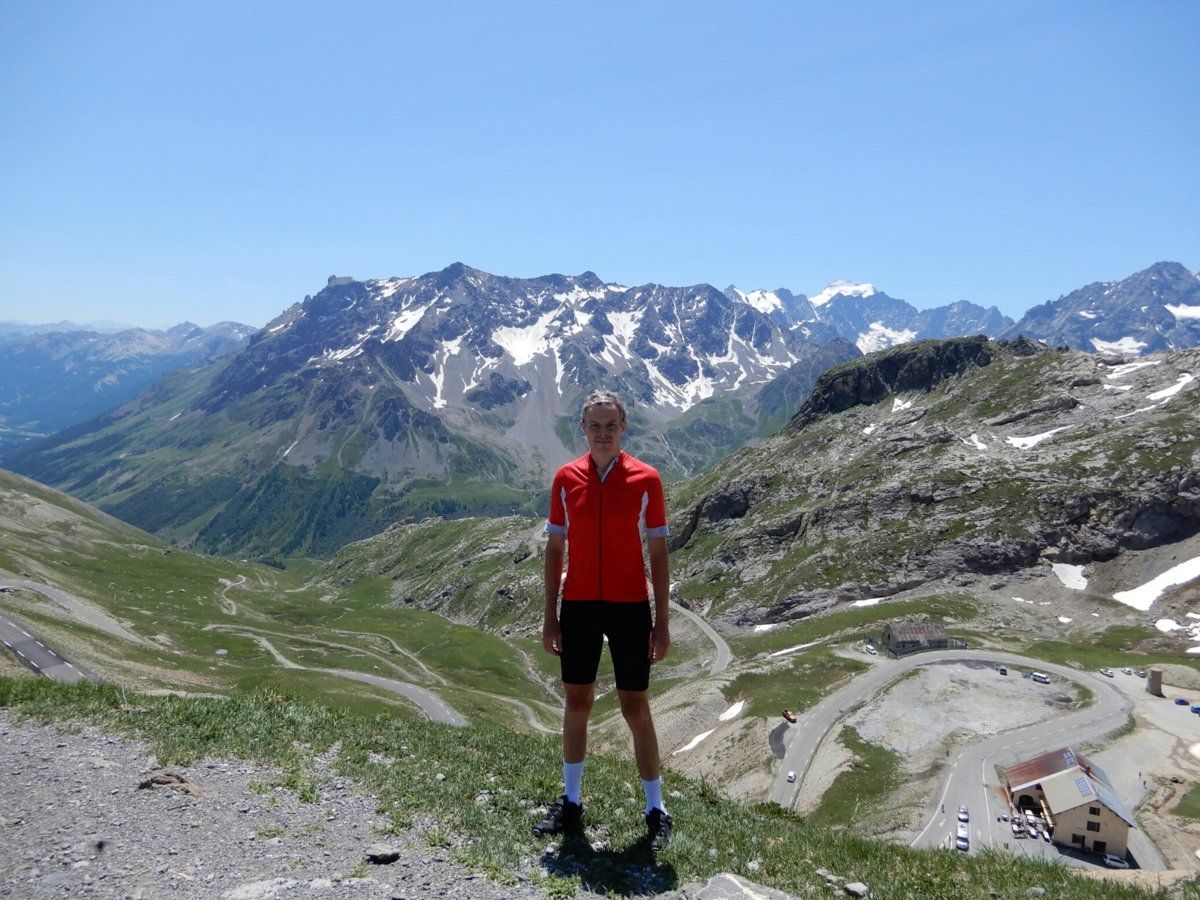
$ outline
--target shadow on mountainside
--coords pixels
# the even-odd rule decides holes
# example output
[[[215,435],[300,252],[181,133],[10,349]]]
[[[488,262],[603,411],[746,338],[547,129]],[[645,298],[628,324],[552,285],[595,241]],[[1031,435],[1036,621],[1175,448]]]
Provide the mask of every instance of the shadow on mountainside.
[[[598,893],[641,896],[657,894],[676,888],[678,881],[677,873],[671,864],[659,862],[649,848],[649,838],[644,836],[620,849],[610,849],[603,842],[594,847],[586,836],[565,837],[558,847],[543,853],[540,862],[546,874],[561,876],[578,875],[585,889]]]

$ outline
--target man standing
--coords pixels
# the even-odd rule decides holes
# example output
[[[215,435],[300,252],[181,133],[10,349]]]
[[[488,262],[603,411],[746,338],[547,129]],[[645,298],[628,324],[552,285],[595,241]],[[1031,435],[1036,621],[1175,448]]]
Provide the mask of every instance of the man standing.
[[[564,792],[534,829],[535,835],[581,832],[582,824],[581,784],[587,747],[588,722],[594,701],[594,687],[605,636],[608,640],[621,710],[632,735],[637,766],[645,792],[649,847],[655,852],[669,845],[673,823],[663,805],[658,745],[647,694],[651,664],[666,657],[670,643],[668,620],[669,577],[665,504],[661,479],[657,470],[620,450],[627,424],[625,406],[614,392],[599,391],[591,393],[583,407],[581,425],[590,452],[559,469],[552,483],[545,570],[545,609],[542,640],[545,651],[560,657],[566,702],[563,728]],[[655,604],[653,618],[649,604],[642,547],[643,534],[647,540]],[[570,549],[560,614],[558,600],[566,547]]]

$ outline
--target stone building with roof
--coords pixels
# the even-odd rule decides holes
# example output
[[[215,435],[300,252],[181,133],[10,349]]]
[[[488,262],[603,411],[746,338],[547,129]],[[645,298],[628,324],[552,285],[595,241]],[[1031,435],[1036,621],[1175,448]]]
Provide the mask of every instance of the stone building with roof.
[[[1007,792],[1010,804],[1021,810],[1032,810],[1050,825],[1053,843],[1081,850],[1127,856],[1129,830],[1136,824],[1132,814],[1116,794],[1106,774],[1096,765],[1069,747],[1064,747],[1019,763],[1005,770]]]
[[[904,655],[916,652],[949,648],[951,643],[944,626],[934,622],[896,622],[886,624],[882,629],[881,642],[888,652],[894,655]]]

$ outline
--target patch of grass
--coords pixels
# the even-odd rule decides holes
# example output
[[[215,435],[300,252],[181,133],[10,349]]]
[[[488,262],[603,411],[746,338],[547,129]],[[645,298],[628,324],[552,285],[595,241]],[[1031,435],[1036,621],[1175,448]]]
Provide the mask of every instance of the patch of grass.
[[[862,816],[872,813],[898,785],[900,756],[887,748],[866,742],[853,727],[845,726],[841,732],[841,741],[855,755],[849,771],[841,773],[825,793],[820,805],[813,813],[813,818],[832,825],[852,825]]]
[[[741,699],[746,701],[748,714],[773,719],[779,716],[782,708],[788,708],[796,712],[808,708],[855,674],[870,668],[868,663],[850,660],[834,654],[827,648],[814,648],[789,658],[784,666],[769,672],[753,672],[741,674],[723,689],[725,697],[732,702]]]
[[[286,831],[284,827],[277,825],[273,825],[257,829],[254,836],[259,839],[267,839],[282,836]]]
[[[256,693],[224,701],[137,697],[149,714],[132,716],[119,709],[131,696],[115,686],[90,683],[68,686],[41,680],[0,678],[0,705],[37,720],[88,719],[106,729],[145,739],[163,764],[187,763],[208,755],[257,759],[288,771],[305,766],[340,740],[341,749],[333,764],[340,774],[354,778],[379,799],[380,809],[399,829],[420,820],[437,839],[455,838],[453,854],[471,868],[509,877],[524,873],[558,894],[584,887],[607,894],[662,892],[725,870],[797,895],[829,892],[815,870],[823,865],[847,879],[867,882],[876,898],[927,897],[984,898],[992,891],[1002,897],[1024,897],[1032,884],[1063,900],[1103,900],[1152,896],[1139,888],[1087,879],[1064,867],[996,852],[971,856],[913,849],[836,833],[772,805],[749,806],[723,797],[710,786],[668,771],[677,830],[673,846],[656,858],[642,850],[641,790],[627,762],[596,755],[590,758],[587,785],[590,826],[603,829],[606,850],[559,842],[546,854],[546,841],[532,838],[529,828],[539,806],[560,792],[561,748],[559,741],[489,728],[454,729],[426,721],[357,713]],[[372,751],[395,759],[390,766],[370,762]],[[483,788],[491,792],[485,802],[475,802]],[[560,875],[539,868],[544,861]]]
[[[1192,787],[1181,799],[1173,809],[1174,815],[1184,818],[1200,821],[1200,785]]]

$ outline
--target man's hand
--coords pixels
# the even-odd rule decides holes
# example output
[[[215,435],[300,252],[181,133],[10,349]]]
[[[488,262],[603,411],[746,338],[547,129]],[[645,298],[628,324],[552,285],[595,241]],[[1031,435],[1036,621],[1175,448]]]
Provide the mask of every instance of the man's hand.
[[[648,656],[652,664],[665,658],[668,654],[671,641],[668,626],[665,622],[658,622],[653,627],[649,639]]]
[[[548,618],[544,620],[542,632],[542,644],[545,651],[551,655],[560,656],[562,651],[562,633],[558,618]]]

